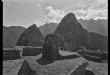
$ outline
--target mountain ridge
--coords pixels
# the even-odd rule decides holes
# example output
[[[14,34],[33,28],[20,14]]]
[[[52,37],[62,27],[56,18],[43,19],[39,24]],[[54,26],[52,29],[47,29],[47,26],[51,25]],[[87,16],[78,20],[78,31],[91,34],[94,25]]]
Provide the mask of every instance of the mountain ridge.
[[[16,43],[18,39],[21,34],[25,29],[24,27],[19,26],[15,26],[9,27],[3,26],[3,47],[6,48],[12,47],[15,46]]]
[[[97,33],[106,37],[108,37],[108,31],[107,33],[108,29],[108,20],[101,19],[95,20],[94,19],[88,20],[78,19],[78,20],[81,24],[83,28],[87,30],[89,32],[93,32]],[[18,38],[25,29],[28,29],[22,26],[12,26],[6,27],[8,26],[3,26],[3,47],[6,47],[4,48],[9,47],[15,46],[15,44],[18,39]],[[55,33],[54,32],[58,25],[57,23],[48,23],[44,24],[44,25],[39,27],[39,28],[41,32],[44,36],[51,33]]]

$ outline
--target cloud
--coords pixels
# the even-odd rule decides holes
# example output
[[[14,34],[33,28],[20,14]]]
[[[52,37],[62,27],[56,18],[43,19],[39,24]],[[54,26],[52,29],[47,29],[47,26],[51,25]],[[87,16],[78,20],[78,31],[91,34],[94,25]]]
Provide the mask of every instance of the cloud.
[[[46,14],[41,20],[37,20],[39,19],[33,21],[33,23],[35,23],[38,27],[44,25],[46,23],[54,22],[55,23],[59,23],[62,18],[64,17],[65,13],[61,10],[55,9],[51,6],[48,6],[44,9],[46,9],[48,13],[47,12],[47,16]]]
[[[35,2],[38,2],[39,1],[39,2],[43,0],[3,0],[3,1],[7,1],[18,2],[33,2],[31,1]]]
[[[46,9],[48,12],[47,16],[45,16],[45,18],[47,21],[48,22],[60,22],[60,20],[64,17],[65,13],[63,10],[54,9],[52,6],[47,6]]]
[[[70,5],[65,6],[64,11],[65,9],[66,13],[72,12],[78,17],[76,18],[89,19],[107,19],[108,17],[108,7],[107,0],[82,0],[84,1],[81,0],[78,4],[76,1],[76,4],[71,4],[70,2]]]
[[[59,23],[64,16],[70,12],[73,12],[76,16],[79,20],[79,18],[86,19],[107,19],[108,13],[108,1],[106,0],[44,0],[46,1],[42,0],[2,0],[4,4],[3,8],[3,10],[5,6],[5,10],[6,12],[4,14],[5,20],[4,20],[7,25],[10,24],[14,24],[12,23],[19,24],[26,25],[26,26],[32,22],[34,19],[34,23],[35,23],[39,26],[40,26],[46,22],[55,22]]]
[[[66,11],[62,10],[56,9],[51,6],[47,6],[45,9],[49,12],[48,13],[46,16],[44,16],[43,22],[52,22],[59,23],[64,16],[70,12],[72,12],[76,15],[77,19],[87,19],[85,20],[90,19],[96,19],[94,20],[101,19],[108,19],[107,16],[108,16],[107,12],[108,12],[107,8],[105,9],[99,8],[101,9],[96,9],[95,6],[93,8],[92,6],[88,6],[88,8],[87,9],[83,8],[70,10],[71,11],[65,10]],[[100,5],[101,7],[101,3],[97,4]],[[95,5],[96,4],[98,3],[93,4]],[[98,7],[97,5],[96,7]]]
[[[3,2],[4,0],[1,1]]]
[[[34,20],[33,23],[37,25],[37,27],[41,26],[45,24],[45,22],[40,20]]]
[[[48,13],[46,17],[45,15],[45,22],[54,22],[59,23],[64,16],[70,12],[73,12],[76,16],[78,19],[87,19],[85,20],[90,19],[96,19],[94,20],[101,19],[108,19],[108,17],[106,16],[108,16],[107,12],[108,12],[107,8],[105,9],[100,9],[102,8],[98,9],[95,9],[91,7],[88,7],[88,9],[76,9],[68,11],[66,9],[65,11],[61,10],[55,9],[51,6],[49,6],[45,8],[47,9],[45,10],[48,10]]]
[[[37,4],[37,6],[41,6],[41,4]]]
[[[65,6],[64,9],[61,10],[57,9],[56,9],[51,6],[46,7],[47,12],[48,10],[48,15],[44,17],[49,21],[47,22],[58,22],[59,23],[64,16],[70,12],[73,12],[79,20],[80,18],[83,19],[96,19],[94,20],[101,19],[108,19],[108,7],[107,0],[79,0],[81,1],[77,1],[74,3],[70,3],[70,4]]]
[[[96,10],[92,9],[84,10],[80,9],[80,10],[73,11],[73,14],[74,12],[78,19],[80,18],[85,19],[107,19],[108,14],[107,13],[107,9],[100,10]]]
[[[72,12],[78,17],[76,18],[89,19],[108,19],[108,1],[106,0],[82,0],[78,1],[74,3],[70,3],[69,5],[65,6],[64,11],[65,9],[66,13]]]
[[[93,18],[94,19],[107,19],[107,10],[106,9],[100,10],[88,9],[87,16],[84,17],[87,17],[89,19]]]

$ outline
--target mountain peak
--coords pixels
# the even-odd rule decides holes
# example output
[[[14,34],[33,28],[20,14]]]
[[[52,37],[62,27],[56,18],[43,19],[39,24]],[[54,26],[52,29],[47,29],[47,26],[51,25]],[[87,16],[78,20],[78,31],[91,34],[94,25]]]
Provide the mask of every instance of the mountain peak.
[[[77,30],[81,29],[79,30],[83,29],[81,25],[78,21],[76,17],[73,13],[68,13],[61,21],[59,24],[59,25],[56,29],[55,33],[67,33],[71,32],[75,30]]]
[[[31,29],[36,28],[37,28],[37,25],[35,24],[32,25],[28,28],[33,28]]]
[[[68,13],[64,18],[64,19],[69,20],[77,21],[77,19],[74,13]]]
[[[74,16],[75,18],[75,14],[70,12],[71,13],[66,14],[69,16]]]

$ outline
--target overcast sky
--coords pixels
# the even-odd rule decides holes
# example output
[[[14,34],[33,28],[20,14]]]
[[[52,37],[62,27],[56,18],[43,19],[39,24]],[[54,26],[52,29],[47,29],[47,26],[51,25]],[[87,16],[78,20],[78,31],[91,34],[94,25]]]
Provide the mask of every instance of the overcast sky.
[[[108,11],[108,1],[106,0],[3,0],[3,24],[6,26],[22,26],[27,27],[33,24],[34,23],[38,24],[36,25],[38,26],[42,25],[46,22],[54,22],[59,23],[60,21],[67,13],[72,12],[73,12],[79,20],[79,18],[86,19],[107,19]]]

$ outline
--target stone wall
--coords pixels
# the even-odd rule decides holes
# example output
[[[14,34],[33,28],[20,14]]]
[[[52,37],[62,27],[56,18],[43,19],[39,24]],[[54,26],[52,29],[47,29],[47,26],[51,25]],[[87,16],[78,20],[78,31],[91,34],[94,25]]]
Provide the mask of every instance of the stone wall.
[[[19,59],[23,56],[35,56],[42,53],[42,47],[26,47],[19,49],[13,48],[7,49],[3,49],[3,60],[14,60]]]
[[[20,51],[12,50],[3,50],[3,60],[13,60],[20,59]]]
[[[26,47],[28,48],[23,48],[23,52],[22,56],[35,56],[42,53],[42,48],[32,48]]]

